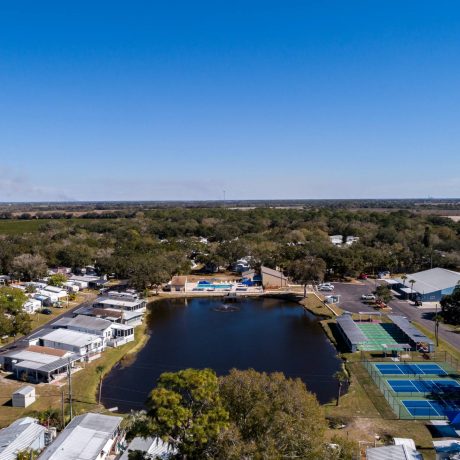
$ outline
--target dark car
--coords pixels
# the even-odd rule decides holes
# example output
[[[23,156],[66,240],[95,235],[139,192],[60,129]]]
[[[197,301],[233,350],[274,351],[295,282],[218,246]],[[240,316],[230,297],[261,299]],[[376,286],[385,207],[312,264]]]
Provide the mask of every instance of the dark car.
[[[41,311],[41,313],[46,315],[50,315],[52,314],[52,310],[48,308],[43,308]]]
[[[358,277],[358,279],[363,280],[369,279],[368,278],[368,274],[364,273],[360,273]]]

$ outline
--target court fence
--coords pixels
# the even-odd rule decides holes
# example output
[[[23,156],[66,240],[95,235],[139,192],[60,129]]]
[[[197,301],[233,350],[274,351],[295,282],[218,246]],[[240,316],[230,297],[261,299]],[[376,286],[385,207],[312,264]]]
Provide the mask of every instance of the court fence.
[[[425,405],[420,408],[411,405],[410,411],[405,405],[400,398],[406,398],[423,397],[423,393],[419,392],[396,393],[391,389],[387,383],[387,379],[380,373],[374,365],[376,361],[372,361],[364,359],[360,362],[365,368],[398,419],[408,420],[419,419],[432,419],[436,420],[445,419],[445,417],[440,415],[438,411],[430,405]],[[421,376],[414,373],[405,375],[405,377],[409,377],[422,380]],[[384,360],[388,363],[388,359]]]

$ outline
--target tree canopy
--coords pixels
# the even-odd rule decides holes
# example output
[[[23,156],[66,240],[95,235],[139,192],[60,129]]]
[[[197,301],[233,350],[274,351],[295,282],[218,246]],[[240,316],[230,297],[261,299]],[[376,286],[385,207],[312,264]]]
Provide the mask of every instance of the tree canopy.
[[[214,371],[207,369],[201,370],[188,369],[173,373],[161,374],[157,387],[152,390],[148,400],[148,412],[132,413],[126,420],[127,435],[159,436],[178,450],[177,458],[226,460],[301,458],[305,460],[323,458],[342,460],[351,460],[354,445],[338,437],[334,439],[332,447],[326,436],[327,423],[322,408],[300,379],[290,379],[279,373],[268,374],[250,370],[245,371],[233,370],[227,375],[218,379]]]

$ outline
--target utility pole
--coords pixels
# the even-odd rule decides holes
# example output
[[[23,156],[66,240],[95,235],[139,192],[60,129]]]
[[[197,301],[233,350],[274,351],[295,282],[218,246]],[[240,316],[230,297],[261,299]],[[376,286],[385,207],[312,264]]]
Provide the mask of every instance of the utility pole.
[[[68,360],[67,376],[68,378],[68,393],[69,403],[70,417],[70,421],[72,420],[73,416],[72,397],[71,375],[71,366],[70,357]]]
[[[436,345],[438,348],[439,344],[438,334],[439,326],[438,307],[438,303],[436,303],[435,320],[435,333]]]
[[[62,425],[63,430],[65,427],[65,420],[64,403],[64,389],[61,389],[61,409]]]

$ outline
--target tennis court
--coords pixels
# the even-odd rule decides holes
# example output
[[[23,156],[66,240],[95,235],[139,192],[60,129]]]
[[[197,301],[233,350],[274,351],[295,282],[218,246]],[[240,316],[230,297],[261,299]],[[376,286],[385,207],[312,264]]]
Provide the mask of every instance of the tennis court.
[[[451,401],[442,403],[437,401],[429,400],[401,400],[402,403],[411,416],[416,417],[445,417],[448,411],[458,411],[460,408],[460,401]]]
[[[368,340],[360,346],[360,350],[367,351],[387,351],[392,350],[392,347],[397,347],[401,344],[407,343],[407,340],[403,332],[393,323],[379,323],[357,322],[356,324]]]
[[[375,364],[375,366],[380,373],[385,376],[392,375],[432,375],[443,376],[448,374],[440,365],[432,363],[398,363],[386,363],[384,364]]]
[[[460,389],[460,383],[452,379],[434,380],[416,380],[403,379],[399,380],[387,380],[388,385],[390,386],[395,393],[431,393],[435,394],[444,393],[458,393]]]

